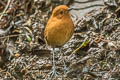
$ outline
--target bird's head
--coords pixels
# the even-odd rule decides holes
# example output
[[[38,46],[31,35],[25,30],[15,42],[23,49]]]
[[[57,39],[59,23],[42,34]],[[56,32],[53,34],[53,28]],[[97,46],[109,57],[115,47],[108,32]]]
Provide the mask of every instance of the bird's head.
[[[70,17],[69,10],[69,8],[65,5],[62,5],[58,6],[54,9],[52,13],[52,17],[57,17],[59,19],[66,17]]]

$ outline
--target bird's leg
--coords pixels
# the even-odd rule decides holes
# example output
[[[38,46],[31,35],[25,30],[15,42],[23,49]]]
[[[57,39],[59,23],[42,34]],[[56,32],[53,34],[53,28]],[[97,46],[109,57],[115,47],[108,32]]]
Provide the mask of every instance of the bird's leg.
[[[59,73],[56,71],[56,66],[55,62],[56,64],[55,59],[55,51],[53,47],[53,53],[52,51],[53,57],[53,62],[52,71],[49,73],[51,78],[54,76],[56,77]]]
[[[66,67],[66,63],[64,57],[64,52],[63,55],[61,51],[63,49],[59,48],[60,50],[60,54],[62,54],[62,60],[64,65],[64,73],[65,75],[68,70],[67,65]]]

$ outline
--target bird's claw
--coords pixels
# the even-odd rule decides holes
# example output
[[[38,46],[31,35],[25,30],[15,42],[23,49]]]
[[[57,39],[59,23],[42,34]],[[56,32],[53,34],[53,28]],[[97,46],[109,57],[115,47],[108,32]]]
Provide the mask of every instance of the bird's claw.
[[[64,67],[64,74],[66,75],[68,70],[70,69],[66,67]]]
[[[48,77],[53,78],[55,76],[56,77],[59,75],[57,74],[61,74],[55,70],[57,69],[53,67],[52,71],[48,74],[51,76]]]

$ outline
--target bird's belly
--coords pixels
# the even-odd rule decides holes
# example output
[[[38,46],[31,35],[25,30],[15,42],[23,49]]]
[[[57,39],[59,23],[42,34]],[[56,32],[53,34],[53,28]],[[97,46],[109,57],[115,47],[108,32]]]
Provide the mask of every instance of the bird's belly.
[[[48,38],[48,45],[53,46],[51,47],[56,47],[64,45],[67,39],[66,40],[66,35],[63,33],[55,33],[54,35],[50,35]]]
[[[49,34],[48,32],[48,39],[47,37],[48,45],[49,45],[53,47],[63,46],[69,39],[69,35],[67,35],[71,33],[70,32],[66,30],[63,31],[59,30],[58,31],[52,32],[52,30]]]

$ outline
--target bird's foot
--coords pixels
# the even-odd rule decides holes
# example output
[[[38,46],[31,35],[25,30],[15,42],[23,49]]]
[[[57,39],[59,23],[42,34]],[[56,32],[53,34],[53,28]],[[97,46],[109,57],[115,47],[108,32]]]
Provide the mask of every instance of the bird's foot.
[[[55,67],[53,67],[51,72],[49,74],[49,78],[52,79],[53,77],[57,77],[59,73],[60,74],[61,73],[57,72]]]
[[[66,75],[69,69],[68,67],[64,66],[64,75]]]

